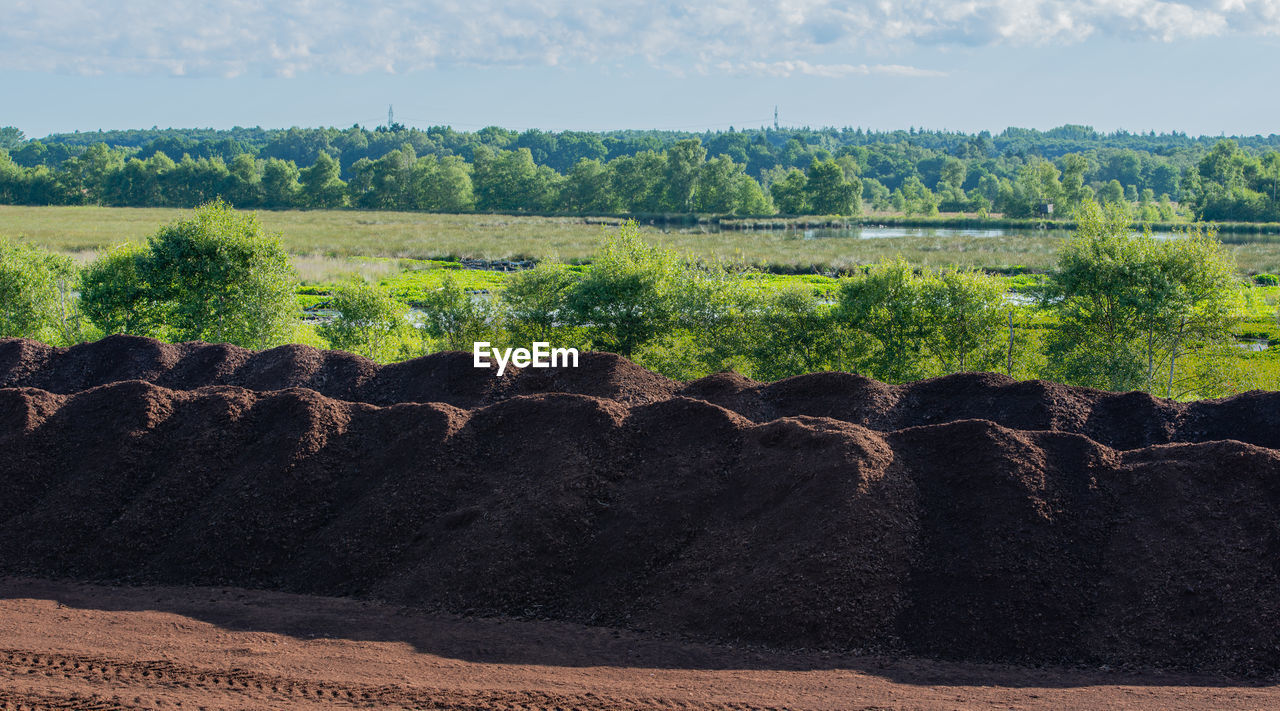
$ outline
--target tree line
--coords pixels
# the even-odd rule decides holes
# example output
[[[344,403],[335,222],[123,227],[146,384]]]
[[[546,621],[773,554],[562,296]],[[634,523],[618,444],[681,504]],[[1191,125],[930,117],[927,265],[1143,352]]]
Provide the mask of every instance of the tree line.
[[[470,350],[473,341],[524,347],[532,341],[616,352],[672,377],[688,379],[731,368],[762,381],[830,369],[860,372],[892,383],[962,371],[994,371],[1116,390],[1136,389],[1171,396],[1221,394],[1226,358],[1242,292],[1234,262],[1209,230],[1191,226],[1179,240],[1132,233],[1124,211],[1091,204],[1081,210],[1078,234],[1062,248],[1056,268],[1031,305],[1011,302],[997,278],[971,269],[918,270],[898,259],[875,264],[841,278],[833,298],[824,298],[805,285],[761,289],[760,274],[732,265],[696,262],[642,240],[632,223],[607,240],[586,269],[547,260],[509,277],[499,292],[485,296],[469,294],[448,279],[411,310],[380,286],[355,279],[330,290],[328,306],[340,315],[314,329],[301,323],[295,297],[298,279],[278,238],[263,232],[256,218],[216,201],[198,209],[193,217],[161,227],[145,244],[116,246],[81,270],[67,258],[0,240],[0,337],[33,337],[62,345],[113,333],[232,343],[257,349],[296,341],[346,350],[389,362],[443,349]]]
[[[566,213],[856,214],[864,209],[926,215],[941,212],[1001,213],[1013,217],[1071,217],[1081,204],[1095,200],[1129,209],[1134,220],[1171,221],[1183,215],[1214,221],[1280,221],[1280,137],[1190,138],[1182,134],[1100,134],[1087,127],[1065,126],[1045,132],[1011,128],[999,135],[920,131],[870,132],[859,129],[767,129],[691,134],[653,131],[585,132],[510,131],[492,126],[472,133],[444,128],[356,127],[348,129],[298,129],[164,130],[67,134],[29,141],[16,128],[0,129],[0,202],[14,204],[86,204],[193,207],[216,196],[252,208],[339,207],[441,211],[517,211]],[[831,162],[840,167],[841,179],[831,186]]]

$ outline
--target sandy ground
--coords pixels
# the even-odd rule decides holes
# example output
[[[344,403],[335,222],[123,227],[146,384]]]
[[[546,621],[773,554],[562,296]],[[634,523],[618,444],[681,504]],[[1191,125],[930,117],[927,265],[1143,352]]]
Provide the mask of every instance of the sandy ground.
[[[878,709],[1146,709],[1280,709],[1280,688],[1206,677],[1093,670],[1035,669],[903,659],[768,653],[568,624],[461,618],[357,601],[221,588],[130,588],[0,577],[0,709],[313,709],[345,707],[435,709],[694,709],[715,708]]]

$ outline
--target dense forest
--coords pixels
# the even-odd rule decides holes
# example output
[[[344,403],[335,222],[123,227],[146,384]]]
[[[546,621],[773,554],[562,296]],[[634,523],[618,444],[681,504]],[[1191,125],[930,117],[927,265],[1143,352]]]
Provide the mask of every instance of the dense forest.
[[[1171,220],[1181,216],[1220,221],[1280,221],[1280,136],[1191,137],[1181,133],[1100,133],[1088,127],[1068,125],[1045,131],[1011,128],[997,134],[915,130],[880,132],[857,129],[768,128],[697,133],[662,131],[563,132],[515,131],[494,127],[463,133],[444,126],[418,129],[395,124],[374,129],[157,129],[58,134],[30,141],[15,127],[0,128],[0,203],[191,207],[219,197],[245,208],[334,208],[590,214],[707,214],[736,215],[801,214],[850,215],[865,211],[933,214],[938,212],[1001,213],[1009,217],[1072,216],[1079,206],[1095,200],[1129,209],[1135,220]]]

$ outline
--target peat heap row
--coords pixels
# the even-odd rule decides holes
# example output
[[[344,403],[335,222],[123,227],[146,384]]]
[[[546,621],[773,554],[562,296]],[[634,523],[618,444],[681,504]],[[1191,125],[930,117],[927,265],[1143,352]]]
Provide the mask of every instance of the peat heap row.
[[[445,354],[382,368],[353,356],[294,347],[257,353],[226,347],[117,337],[61,351],[23,340],[0,344],[0,573],[142,583],[243,586],[332,595],[354,595],[453,611],[627,626],[769,645],[1021,662],[1157,665],[1258,676],[1280,673],[1280,458],[1276,437],[1280,393],[1259,393],[1191,405],[989,376],[953,376],[896,388],[852,375],[815,374],[764,385],[726,374],[681,385],[608,354],[586,354],[578,371],[528,371],[500,379],[470,367],[469,355]]]
[[[836,419],[883,432],[968,419],[985,419],[1013,429],[1078,433],[1113,448],[1128,450],[1156,444],[1232,439],[1280,450],[1280,411],[1275,394],[1254,392],[1226,399],[1181,403],[1138,393],[1114,393],[1041,381],[1017,381],[995,374],[956,375],[897,386],[849,373],[815,373],[762,384],[729,372],[686,383],[671,380],[610,353],[582,353],[580,368],[508,370],[502,378],[473,366],[470,353],[448,352],[384,366],[352,354],[294,345],[259,352],[223,344],[188,343],[172,344],[131,336],[112,336],[96,342],[60,349],[29,340],[0,339],[0,388],[31,387],[63,395],[126,380],[142,380],[172,390],[191,390],[221,384],[261,392],[303,387],[334,399],[384,406],[405,403],[444,403],[467,410],[530,394],[563,393],[605,398],[627,405],[646,404],[681,396],[716,404],[756,422],[803,415]]]

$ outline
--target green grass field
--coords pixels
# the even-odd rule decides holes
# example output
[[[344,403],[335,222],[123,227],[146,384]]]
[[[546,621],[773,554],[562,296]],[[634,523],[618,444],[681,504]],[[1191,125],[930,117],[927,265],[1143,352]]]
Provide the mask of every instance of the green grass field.
[[[351,257],[434,259],[482,258],[486,259],[557,258],[569,261],[588,259],[617,220],[591,218],[440,214],[338,210],[294,211],[258,211],[265,228],[281,233],[306,281],[327,282],[335,275],[356,271],[375,278],[387,275],[386,266],[351,263]],[[804,239],[795,231],[714,231],[698,226],[665,230],[642,224],[646,238],[698,257],[799,272],[830,271],[899,256],[921,266],[972,266],[998,270],[1018,266],[1042,271],[1051,265],[1061,237],[1034,232],[997,237],[905,237],[866,239],[828,238]],[[118,242],[142,240],[164,223],[189,215],[191,210],[152,208],[52,207],[0,206],[0,235],[61,252],[77,253],[82,260],[91,258],[94,251]],[[1228,243],[1245,272],[1280,272],[1280,241]]]

